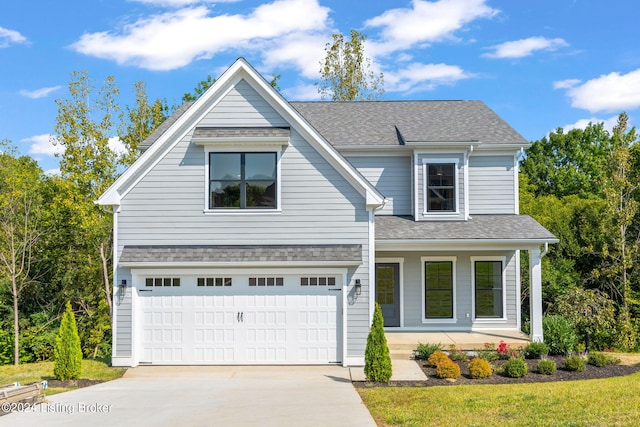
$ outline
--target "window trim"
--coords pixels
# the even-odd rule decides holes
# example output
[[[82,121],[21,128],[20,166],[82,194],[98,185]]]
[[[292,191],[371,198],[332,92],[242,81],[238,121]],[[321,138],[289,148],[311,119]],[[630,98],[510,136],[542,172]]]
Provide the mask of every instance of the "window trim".
[[[507,264],[505,256],[470,256],[471,272],[471,281],[472,323],[476,324],[489,323],[506,323],[508,319],[507,314],[506,293],[507,285],[506,276]],[[502,317],[484,317],[476,318],[476,301],[475,299],[476,295],[475,285],[476,281],[475,272],[475,263],[478,261],[500,261],[502,265]]]
[[[460,202],[459,198],[460,184],[459,174],[460,164],[460,158],[422,158],[422,197],[423,201],[422,206],[422,216],[447,217],[458,217],[460,214]],[[454,190],[455,210],[451,211],[429,211],[428,208],[427,175],[428,171],[428,165],[432,165],[435,164],[454,164]]]
[[[420,258],[421,260],[421,270],[422,288],[421,292],[422,296],[421,302],[422,318],[422,323],[425,324],[450,323],[457,323],[457,287],[456,283],[457,279],[457,256],[446,256],[438,257],[424,256]],[[425,299],[426,295],[426,275],[425,266],[426,262],[441,262],[444,261],[452,262],[452,318],[426,318],[426,303]]]
[[[205,162],[204,169],[204,201],[203,214],[211,215],[265,214],[280,214],[282,211],[282,197],[281,186],[282,182],[281,163],[283,147],[281,144],[262,144],[245,147],[240,144],[232,146],[218,146],[208,145],[204,147]],[[211,209],[209,204],[210,192],[210,153],[276,153],[276,208],[271,208],[257,209],[223,208]]]

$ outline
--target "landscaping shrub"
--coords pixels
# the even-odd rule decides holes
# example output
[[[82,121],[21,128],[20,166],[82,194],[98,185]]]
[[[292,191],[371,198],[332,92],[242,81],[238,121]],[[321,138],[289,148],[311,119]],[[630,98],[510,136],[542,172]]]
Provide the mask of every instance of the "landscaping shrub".
[[[364,372],[367,379],[371,381],[388,383],[392,375],[392,368],[390,356],[384,331],[384,322],[380,306],[376,302],[374,313],[373,321],[370,332],[368,336],[365,352],[365,361]]]
[[[485,343],[484,345],[484,349],[482,350],[476,350],[477,357],[478,357],[490,363],[498,359],[499,357],[497,352],[494,347],[495,346],[491,343]]]
[[[525,358],[530,359],[539,359],[543,356],[547,355],[549,351],[549,347],[545,343],[541,342],[531,342],[524,348],[524,352]]]
[[[548,359],[541,359],[537,364],[536,368],[538,373],[546,375],[552,375],[555,373],[556,369],[556,364],[554,360]]]
[[[469,359],[467,355],[464,351],[456,349],[455,345],[451,345],[453,346],[450,346],[449,354],[448,355],[451,360],[456,361],[465,362]]]
[[[492,374],[492,370],[491,365],[487,361],[480,358],[474,358],[468,363],[468,367],[471,379],[478,379],[490,377]]]
[[[82,352],[75,318],[69,302],[66,303],[66,309],[61,321],[59,332],[55,340],[54,356],[55,360],[53,373],[56,379],[63,380],[77,379],[80,376],[82,364]]]
[[[549,354],[554,355],[566,355],[573,352],[578,341],[575,329],[572,323],[562,316],[558,315],[545,315],[543,318],[543,332],[546,344],[549,346]]]
[[[576,355],[568,357],[564,360],[564,369],[571,371],[580,372],[584,371],[586,365],[585,360],[583,357]]]
[[[588,356],[587,363],[594,366],[599,367],[603,367],[609,365],[616,364],[620,363],[620,359],[610,356],[604,353],[590,353]]]
[[[455,379],[459,378],[461,374],[459,366],[454,362],[448,358],[442,361],[437,365],[436,370],[436,376],[440,378]]]
[[[432,354],[428,359],[427,361],[430,367],[437,367],[440,363],[452,360],[443,352],[439,350],[435,350]]]
[[[442,344],[438,343],[439,344],[428,344],[430,343],[425,344],[419,343],[415,353],[416,360],[417,359],[427,360],[434,352],[438,350],[442,350]]]
[[[511,358],[504,364],[503,369],[504,374],[508,377],[513,378],[519,378],[525,376],[528,372],[528,367],[526,363],[523,359],[519,358]]]

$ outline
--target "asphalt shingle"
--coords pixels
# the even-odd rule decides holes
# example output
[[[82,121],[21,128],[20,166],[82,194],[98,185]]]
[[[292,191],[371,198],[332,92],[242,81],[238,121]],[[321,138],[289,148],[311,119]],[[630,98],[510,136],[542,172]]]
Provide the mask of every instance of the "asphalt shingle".
[[[128,245],[123,248],[119,263],[145,263],[149,262],[160,263],[198,262],[207,263],[240,262],[276,262],[281,261],[301,262],[305,261],[320,262],[343,261],[358,263],[362,262],[362,245],[356,245],[165,245],[161,246],[155,245],[134,246]]]
[[[556,237],[542,226],[534,219],[527,215],[508,215],[475,215],[467,221],[416,221],[410,216],[376,216],[376,240],[380,241],[389,240],[473,240],[530,240],[555,241]]]
[[[478,142],[488,144],[517,144],[528,145],[527,141],[483,102],[471,100],[472,101],[371,101],[349,102],[291,102],[292,106],[334,146],[395,145],[401,145],[407,142]]]
[[[275,137],[286,138],[290,136],[290,129],[287,127],[197,127],[194,132],[193,138],[228,138],[249,137],[254,138],[258,137],[269,138]]]

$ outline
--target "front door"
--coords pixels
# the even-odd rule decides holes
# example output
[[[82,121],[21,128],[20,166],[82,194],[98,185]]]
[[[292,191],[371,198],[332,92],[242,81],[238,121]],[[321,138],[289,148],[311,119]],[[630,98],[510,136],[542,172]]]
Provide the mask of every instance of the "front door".
[[[399,263],[376,263],[376,302],[380,305],[384,320],[384,326],[389,327],[400,326],[400,309],[399,286]]]

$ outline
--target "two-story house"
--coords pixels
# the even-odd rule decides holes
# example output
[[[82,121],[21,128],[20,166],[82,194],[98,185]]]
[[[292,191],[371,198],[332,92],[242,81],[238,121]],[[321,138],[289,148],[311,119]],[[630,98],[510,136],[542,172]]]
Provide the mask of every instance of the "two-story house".
[[[479,331],[520,329],[520,250],[529,251],[530,264],[532,340],[541,340],[541,258],[547,245],[558,240],[529,216],[518,214],[518,160],[529,143],[480,101],[288,102],[243,59],[239,59],[195,102],[182,106],[141,145],[142,155],[97,201],[114,210],[114,282],[113,365],[134,366],[141,364],[362,364],[375,301],[380,304],[388,331]]]

